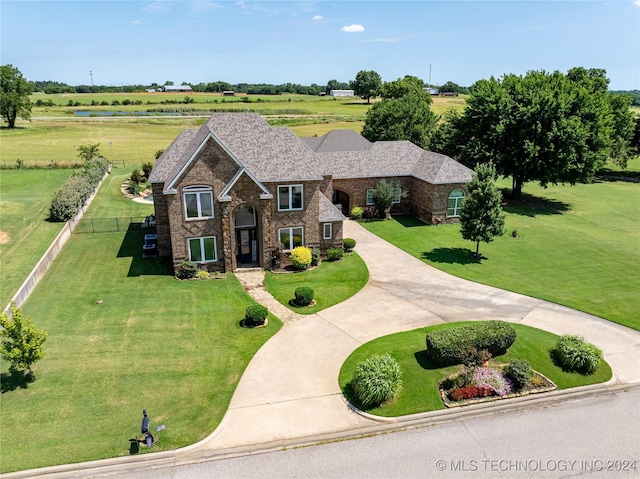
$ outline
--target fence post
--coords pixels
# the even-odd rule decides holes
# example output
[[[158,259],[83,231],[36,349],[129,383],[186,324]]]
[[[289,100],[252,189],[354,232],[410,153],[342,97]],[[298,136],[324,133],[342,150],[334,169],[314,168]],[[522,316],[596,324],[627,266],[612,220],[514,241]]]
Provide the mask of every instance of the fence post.
[[[116,216],[115,220],[116,226],[116,232],[119,232],[119,226],[118,219]]]
[[[91,219],[92,229],[92,233],[95,233],[94,221],[92,217]]]

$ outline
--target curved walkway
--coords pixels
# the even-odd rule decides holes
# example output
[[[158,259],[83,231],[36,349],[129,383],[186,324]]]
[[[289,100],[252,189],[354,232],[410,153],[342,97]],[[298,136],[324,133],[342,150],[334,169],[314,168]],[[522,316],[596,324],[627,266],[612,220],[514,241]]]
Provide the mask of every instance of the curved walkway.
[[[469,414],[485,413],[512,407],[519,399],[507,400],[504,404],[488,403],[460,411],[450,410],[397,419],[379,419],[353,411],[342,397],[338,382],[339,369],[350,353],[362,344],[383,335],[446,322],[474,319],[498,319],[525,324],[559,334],[579,334],[601,347],[614,375],[607,387],[640,383],[640,332],[559,305],[463,280],[437,270],[370,233],[355,222],[344,221],[344,236],[357,239],[356,249],[369,268],[370,280],[362,290],[346,301],[313,315],[301,317],[297,314],[284,318],[285,326],[261,348],[249,364],[238,385],[227,413],[216,431],[199,443],[179,450],[87,463],[86,472],[96,474],[117,470],[133,471],[137,467],[160,467],[247,453],[301,443],[311,438],[315,441],[370,432],[380,428],[396,427],[418,421],[433,423]],[[262,272],[246,279],[250,294],[269,308],[277,308],[275,301],[260,285]],[[574,394],[559,390],[555,396],[520,398],[528,404]],[[84,465],[70,465],[48,470],[77,470]],[[277,314],[289,314],[279,309],[272,309]],[[586,387],[590,393],[597,391],[592,387]]]

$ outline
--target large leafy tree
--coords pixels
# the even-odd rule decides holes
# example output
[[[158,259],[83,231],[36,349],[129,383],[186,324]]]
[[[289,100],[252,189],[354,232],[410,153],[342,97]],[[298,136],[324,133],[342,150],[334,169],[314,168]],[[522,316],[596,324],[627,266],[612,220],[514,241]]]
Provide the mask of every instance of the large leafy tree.
[[[379,95],[380,90],[382,86],[382,81],[380,75],[376,72],[372,70],[369,71],[363,70],[358,72],[353,83],[353,89],[355,94],[370,103],[370,99]]]
[[[373,200],[376,212],[380,218],[387,219],[391,219],[390,211],[393,205],[394,200],[399,199],[406,198],[407,192],[401,189],[401,184],[397,181],[388,181],[383,178],[378,182],[373,190]]]
[[[471,183],[467,184],[469,193],[465,200],[460,218],[462,239],[476,242],[475,256],[479,257],[479,246],[480,242],[490,243],[494,237],[504,235],[505,216],[501,207],[502,195],[495,183],[496,169],[492,163],[477,164]]]
[[[572,69],[567,75],[557,72],[531,71],[524,76],[506,75],[501,79],[480,80],[472,86],[467,105],[462,115],[450,115],[450,124],[442,127],[437,136],[438,149],[468,165],[493,161],[499,174],[512,178],[512,197],[520,200],[523,185],[530,181],[537,181],[543,186],[552,183],[575,183],[591,179],[598,168],[611,152],[614,119],[607,91],[608,82],[603,70]]]
[[[44,356],[42,346],[48,334],[44,331],[36,328],[33,324],[30,317],[24,318],[21,308],[16,307],[15,303],[11,302],[11,315],[4,311],[0,316],[0,337],[2,341],[0,345],[0,355],[4,360],[8,361],[13,369],[23,370],[27,370],[30,380],[34,380],[34,376],[31,366]]]
[[[385,99],[396,99],[401,97],[410,93],[423,94],[428,98],[429,102],[431,102],[431,97],[424,90],[424,82],[419,78],[414,76],[406,75],[405,77],[389,82],[385,82],[382,86],[380,92],[380,96]]]
[[[422,91],[417,92],[413,91],[396,99],[386,99],[375,104],[368,110],[362,132],[363,136],[371,141],[385,141],[408,140],[420,147],[427,149],[434,130],[437,118],[430,108],[431,97]]]
[[[18,69],[9,64],[0,66],[0,111],[9,128],[15,128],[16,119],[19,117],[25,120],[29,120],[31,116],[31,104],[29,96],[32,92],[32,84],[26,80]]]

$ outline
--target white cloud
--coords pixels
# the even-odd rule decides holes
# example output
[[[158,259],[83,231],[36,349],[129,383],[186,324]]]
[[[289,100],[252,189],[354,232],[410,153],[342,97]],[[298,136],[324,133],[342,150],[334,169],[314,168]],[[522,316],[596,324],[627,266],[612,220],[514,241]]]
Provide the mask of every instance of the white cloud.
[[[195,11],[211,11],[225,8],[223,5],[210,1],[197,1],[192,4],[191,8]]]
[[[144,24],[142,22],[138,20],[136,20],[132,21],[132,24],[135,25],[140,25]]]
[[[398,38],[380,38],[376,39],[370,40],[370,42],[375,43],[396,43],[402,41]]]
[[[634,4],[635,6],[640,7],[640,0],[634,0]]]
[[[358,32],[362,32],[365,30],[363,26],[358,24],[353,24],[351,25],[342,27],[340,31],[351,33]]]
[[[316,15],[311,19],[315,22],[320,22],[324,20],[324,17],[320,15]]]

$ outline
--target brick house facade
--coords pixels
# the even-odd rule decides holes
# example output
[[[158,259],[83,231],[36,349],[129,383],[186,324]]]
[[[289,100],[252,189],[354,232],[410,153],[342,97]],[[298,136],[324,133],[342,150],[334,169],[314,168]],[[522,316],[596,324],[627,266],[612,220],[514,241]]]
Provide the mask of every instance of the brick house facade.
[[[320,138],[299,139],[287,128],[272,128],[258,114],[214,114],[201,128],[184,130],[157,160],[149,179],[152,185],[159,255],[172,257],[174,264],[187,259],[210,271],[231,271],[244,266],[271,267],[272,252],[279,248],[286,251],[300,244],[323,249],[342,246],[342,223],[345,218],[336,205],[346,213],[355,205],[367,206],[367,190],[375,187],[380,178],[397,180],[408,195],[393,207],[392,212],[408,212],[430,223],[454,221],[458,215],[448,215],[448,202],[452,189],[462,190],[466,195],[465,183],[471,179],[471,171],[449,158],[425,151],[408,142],[369,142],[352,130],[335,130]]]

